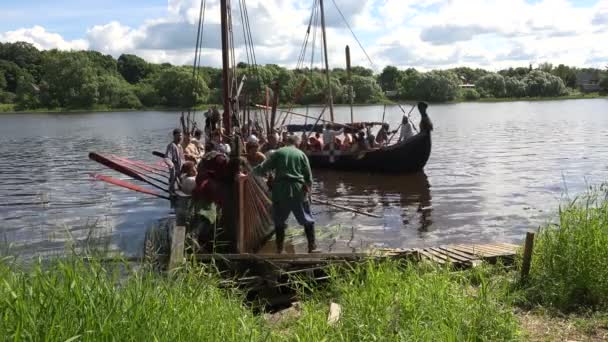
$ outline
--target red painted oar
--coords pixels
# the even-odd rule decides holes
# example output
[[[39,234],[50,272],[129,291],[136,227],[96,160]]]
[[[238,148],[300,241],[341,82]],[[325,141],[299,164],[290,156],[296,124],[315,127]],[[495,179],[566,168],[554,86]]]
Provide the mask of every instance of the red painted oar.
[[[121,162],[137,168],[160,176],[165,178],[169,178],[167,171],[167,169],[163,170],[161,170],[152,166],[146,164],[142,162],[132,160],[114,155],[110,155],[111,158],[117,160]]]
[[[130,168],[124,165],[122,165],[105,157],[94,152],[90,152],[89,157],[90,159],[95,161],[110,168],[126,175],[140,181],[144,182],[157,188],[164,191],[168,192],[168,190],[144,178],[141,174]],[[149,176],[147,177],[163,184],[167,185],[167,183],[165,182]]]
[[[169,200],[170,198],[166,196],[160,194],[156,192],[142,187],[129,182],[114,178],[113,177],[96,174],[91,174],[91,176],[97,180],[102,181],[134,191],[150,195]]]

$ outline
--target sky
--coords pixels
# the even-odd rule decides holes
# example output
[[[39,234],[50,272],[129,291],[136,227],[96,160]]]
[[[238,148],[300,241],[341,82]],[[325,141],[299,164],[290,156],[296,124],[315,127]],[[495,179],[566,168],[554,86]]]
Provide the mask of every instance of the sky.
[[[330,67],[344,67],[344,46],[350,45],[353,64],[371,68],[378,72],[386,65],[426,70],[465,66],[495,70],[545,62],[583,67],[608,67],[608,0],[324,0]],[[151,62],[167,62],[179,65],[193,63],[200,0],[52,0],[0,0],[0,42],[26,41],[41,49],[79,50],[90,49],[117,57],[124,53],[136,54]],[[245,0],[258,64],[272,63],[290,67],[295,67],[307,31],[313,0]],[[202,65],[219,66],[221,62],[219,31],[219,0],[206,0]],[[232,11],[237,61],[246,61],[239,1],[233,0]],[[317,39],[313,65],[321,66],[319,39]],[[360,48],[337,9],[338,7],[365,50]],[[306,64],[311,65],[312,39],[307,50]]]

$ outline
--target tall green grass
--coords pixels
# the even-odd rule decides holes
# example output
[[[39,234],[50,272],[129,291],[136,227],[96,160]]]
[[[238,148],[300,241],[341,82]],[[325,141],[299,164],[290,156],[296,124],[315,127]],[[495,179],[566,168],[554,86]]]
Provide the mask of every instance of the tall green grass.
[[[287,328],[289,339],[303,340],[354,341],[507,341],[520,339],[517,323],[508,305],[508,285],[504,282],[491,283],[486,273],[475,270],[458,274],[447,269],[436,269],[420,265],[404,265],[397,262],[374,263],[370,262],[345,274],[336,275],[330,289],[317,293],[314,299],[305,303],[302,317]],[[327,325],[327,310],[330,300],[342,305],[342,317],[336,327]]]
[[[517,324],[506,302],[505,282],[490,282],[487,273],[476,271],[455,274],[448,270],[401,264],[392,262],[378,264],[372,262],[357,266],[346,272],[336,272],[328,287],[318,288],[302,284],[314,293],[303,295],[303,308],[299,318],[288,320],[277,325],[267,323],[244,304],[242,295],[232,290],[220,289],[217,274],[198,266],[186,266],[183,271],[171,276],[142,270],[132,270],[129,265],[111,266],[77,260],[36,263],[26,269],[12,265],[7,260],[0,262],[0,337],[13,340],[45,340],[56,341],[77,340],[94,341],[98,340],[219,341],[349,341],[353,340],[494,341],[506,341],[519,339]],[[331,300],[343,306],[343,315],[334,327],[327,324],[328,306]]]
[[[559,225],[551,225],[541,228],[536,238],[527,292],[529,300],[533,303],[553,307],[563,311],[569,311],[581,309],[608,309],[608,187],[605,185],[577,199],[559,211]]]
[[[165,276],[145,271],[130,270],[127,265],[106,267],[99,263],[72,260],[68,261],[54,261],[47,265],[38,262],[27,269],[18,269],[5,261],[0,264],[0,337],[13,340],[39,340],[52,341],[83,340],[182,341],[237,341],[261,339],[266,333],[260,319],[242,305],[242,298],[236,293],[218,288],[216,278],[199,269],[191,269],[173,276]]]

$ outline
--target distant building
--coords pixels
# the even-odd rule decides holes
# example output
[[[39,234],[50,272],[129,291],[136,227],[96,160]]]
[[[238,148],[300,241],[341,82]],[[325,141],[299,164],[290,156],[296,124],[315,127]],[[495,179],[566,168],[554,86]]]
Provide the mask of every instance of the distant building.
[[[396,90],[388,90],[390,91],[385,91],[385,95],[388,97],[396,97],[398,95],[398,91]]]
[[[459,87],[465,89],[474,89],[475,87],[475,85],[473,84],[466,83],[464,84],[460,84]]]
[[[597,92],[601,90],[599,83],[600,81],[600,77],[599,72],[595,71],[580,71],[576,73],[576,85],[581,91],[586,93],[591,92]]]

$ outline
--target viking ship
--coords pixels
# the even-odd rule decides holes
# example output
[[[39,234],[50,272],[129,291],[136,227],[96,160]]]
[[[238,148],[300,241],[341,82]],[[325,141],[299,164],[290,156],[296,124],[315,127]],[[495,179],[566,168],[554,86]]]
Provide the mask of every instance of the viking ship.
[[[431,131],[421,131],[414,136],[404,140],[391,144],[392,138],[380,147],[361,151],[344,151],[336,149],[334,144],[327,144],[326,148],[321,151],[304,150],[309,158],[312,167],[359,172],[396,173],[415,173],[423,170],[431,154]],[[311,125],[283,125],[281,128],[291,133],[303,134],[305,140],[314,132],[321,132],[323,126],[329,126],[334,128],[344,128],[346,132],[356,133],[363,127],[370,129],[375,126],[382,126],[387,124],[384,120],[384,111],[382,122],[366,123],[359,123],[354,121],[353,103],[356,96],[353,90],[351,79],[351,62],[349,45],[345,47],[347,77],[348,81],[348,96],[350,104],[350,123],[337,123],[334,116],[334,108],[328,56],[324,0],[314,0],[309,22],[296,69],[302,66],[307,56],[307,48],[311,47],[311,59],[310,70],[313,70],[316,31],[314,29],[320,24],[321,32],[323,63],[326,78],[325,107],[317,118],[293,112],[290,108],[280,112],[284,114],[282,124],[291,115],[317,120]],[[334,5],[355,39],[372,65],[373,63],[351,28],[334,0]],[[397,105],[404,115],[410,118],[411,110],[407,114],[401,105]],[[297,102],[299,93],[297,90],[293,102]],[[329,118],[325,118],[324,113],[329,108]],[[272,120],[274,124],[274,110]]]
[[[278,131],[294,131],[301,127],[309,132],[321,130],[320,123],[340,126],[354,129],[351,95],[351,123],[342,124],[334,121],[333,97],[330,84],[323,0],[315,0],[307,34],[309,38],[310,28],[320,19],[323,41],[326,79],[327,83],[326,106],[329,110],[330,119],[322,119],[325,109],[318,118],[298,113],[291,109],[279,110],[279,85],[277,81],[265,88],[267,105],[262,106],[252,101],[262,97],[245,85],[249,82],[256,83],[256,60],[245,0],[239,0],[240,14],[247,59],[247,74],[237,67],[233,33],[231,0],[220,0],[222,67],[221,83],[223,108],[222,124],[227,142],[232,145],[228,175],[221,180],[225,201],[220,224],[229,240],[230,252],[253,253],[261,248],[273,232],[271,216],[271,201],[265,181],[253,175],[242,155],[242,137],[251,135],[253,126],[266,128],[257,134],[267,134]],[[428,132],[419,134],[403,141],[376,149],[354,152],[344,152],[331,149],[327,151],[306,151],[313,167],[323,167],[352,171],[403,172],[415,172],[422,169],[429,157],[431,148],[431,138]],[[178,221],[184,222],[189,208],[189,198],[168,197],[169,167],[163,163],[149,164],[109,154],[91,152],[89,158],[146,185],[142,186],[104,175],[92,175],[95,179],[142,193],[172,200]],[[202,0],[200,6],[196,44],[192,76],[194,88],[195,81],[202,79],[200,68],[203,44],[203,29],[207,4]],[[196,122],[196,110],[192,109],[182,113],[179,120],[184,132],[192,134],[196,127],[203,127]],[[312,127],[286,124],[287,118],[297,115],[316,120]],[[307,83],[304,78],[295,93],[296,99]],[[305,46],[298,64],[302,65],[306,55]],[[347,53],[347,66],[350,74],[350,59]],[[345,207],[339,207],[345,210],[353,210]]]

